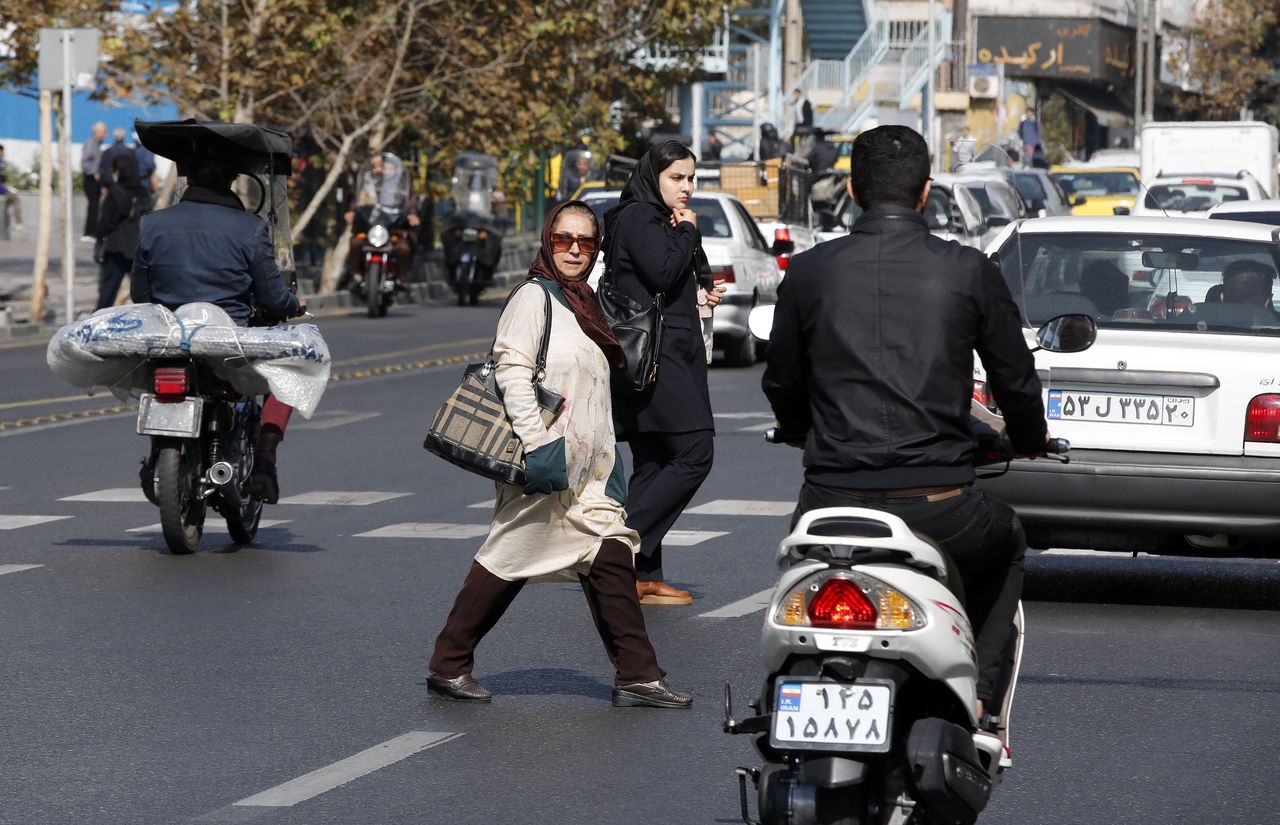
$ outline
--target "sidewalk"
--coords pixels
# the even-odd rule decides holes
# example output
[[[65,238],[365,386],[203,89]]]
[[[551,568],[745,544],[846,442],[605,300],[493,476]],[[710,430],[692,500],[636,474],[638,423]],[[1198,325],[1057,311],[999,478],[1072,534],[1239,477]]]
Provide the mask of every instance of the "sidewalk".
[[[29,321],[33,281],[32,277],[36,246],[35,237],[38,214],[38,196],[34,193],[19,193],[26,233],[19,233],[11,227],[11,240],[0,240],[0,327]],[[74,244],[76,271],[73,285],[76,310],[92,310],[96,303],[98,284],[98,266],[92,259],[92,243],[80,239],[87,199],[79,192],[73,200]],[[65,323],[65,300],[66,290],[62,268],[64,241],[62,233],[63,221],[55,214],[50,240],[49,263],[46,274],[47,295],[45,301],[46,320],[52,310],[58,323]],[[55,195],[55,213],[59,205]]]

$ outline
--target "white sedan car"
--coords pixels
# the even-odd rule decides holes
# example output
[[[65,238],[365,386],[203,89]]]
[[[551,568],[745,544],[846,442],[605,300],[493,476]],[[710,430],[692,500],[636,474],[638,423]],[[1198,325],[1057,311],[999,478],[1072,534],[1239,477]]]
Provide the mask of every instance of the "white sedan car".
[[[1245,171],[1233,175],[1196,173],[1192,174],[1165,174],[1142,181],[1142,199],[1130,210],[1133,216],[1203,217],[1218,204],[1266,199],[1268,194],[1257,180]]]
[[[1099,319],[1094,347],[1077,354],[1036,353],[1051,434],[1072,442],[1071,462],[1015,460],[1008,475],[982,482],[989,492],[1012,505],[1021,517],[1032,545],[1240,555],[1280,555],[1280,318],[1269,296],[1280,261],[1280,247],[1272,226],[1223,220],[1115,217],[1076,217],[1029,220],[1009,226],[991,247],[1024,314],[1029,347],[1037,326],[1060,314],[1082,312]],[[981,370],[975,374],[975,399],[991,404]],[[1225,269],[1236,287],[1216,296]],[[1239,285],[1251,280],[1254,294],[1241,297]]]
[[[738,199],[728,194],[717,192],[695,192],[687,206],[695,212],[703,247],[715,279],[723,282],[727,290],[713,317],[713,334],[716,347],[723,350],[726,363],[732,366],[750,366],[756,360],[756,344],[747,327],[747,315],[758,302],[772,303],[776,301],[781,274],[770,244],[765,241],[756,223]],[[599,214],[603,226],[603,214],[618,204],[619,190],[596,190],[586,191],[581,197]],[[593,289],[605,271],[602,255],[589,278]]]

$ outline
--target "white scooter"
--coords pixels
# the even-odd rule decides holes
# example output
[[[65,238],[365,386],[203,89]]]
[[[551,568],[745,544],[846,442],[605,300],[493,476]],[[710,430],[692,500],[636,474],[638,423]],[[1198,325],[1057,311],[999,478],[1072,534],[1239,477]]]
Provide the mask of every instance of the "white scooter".
[[[783,571],[765,614],[760,646],[766,677],[751,718],[735,721],[730,687],[726,685],[724,731],[733,734],[750,734],[765,763],[761,768],[737,768],[742,818],[749,825],[968,825],[976,820],[1012,761],[1005,740],[1022,646],[1022,611],[1019,605],[1015,634],[997,693],[1003,688],[1003,706],[977,718],[975,644],[970,622],[952,588],[959,575],[942,551],[891,513],[862,508],[826,508],[807,512],[778,549],[777,562]],[[1061,352],[1081,351],[1091,345],[1097,328],[1088,316],[1064,316],[1048,322],[1037,335],[1041,347]],[[746,779],[758,786],[758,821],[751,818]],[[993,430],[981,448],[989,462],[1000,435]],[[1055,438],[1045,452],[1064,456],[1070,445]],[[793,440],[772,430],[765,436],[774,443]]]

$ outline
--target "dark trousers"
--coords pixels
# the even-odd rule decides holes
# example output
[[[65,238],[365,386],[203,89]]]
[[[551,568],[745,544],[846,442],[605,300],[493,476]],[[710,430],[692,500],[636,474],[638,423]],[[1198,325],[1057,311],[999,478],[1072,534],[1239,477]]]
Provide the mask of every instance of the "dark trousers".
[[[856,491],[833,488],[806,482],[802,487],[792,525],[808,510],[829,507],[863,507],[884,511],[902,518],[913,531],[926,535],[942,546],[959,568],[963,584],[965,608],[975,633],[978,662],[977,696],[989,707],[997,707],[1002,697],[994,695],[1013,630],[1013,623],[1023,586],[1026,539],[1020,523],[1011,507],[988,497],[974,485],[965,486],[961,495],[932,503],[922,497],[888,498],[858,495]]]
[[[615,684],[623,685],[656,680],[665,677],[648,637],[637,595],[630,550],[621,542],[611,539],[603,542],[588,574],[580,578],[589,609],[608,656],[615,669]],[[438,638],[428,668],[435,675],[449,679],[473,672],[475,647],[497,623],[523,587],[527,580],[506,581],[493,574],[474,561]]]
[[[682,433],[636,433],[628,437],[633,459],[633,470],[628,486],[626,506],[628,526],[637,531],[642,540],[641,552],[636,558],[636,578],[641,581],[662,581],[662,541],[711,471],[714,454],[713,430],[702,430]]]
[[[114,306],[125,276],[131,270],[132,260],[128,256],[114,252],[105,252],[99,275],[99,293],[96,310]]]
[[[94,176],[84,175],[83,190],[87,198],[87,207],[85,225],[83,235],[96,237],[97,233],[98,213],[100,189],[100,183]]]

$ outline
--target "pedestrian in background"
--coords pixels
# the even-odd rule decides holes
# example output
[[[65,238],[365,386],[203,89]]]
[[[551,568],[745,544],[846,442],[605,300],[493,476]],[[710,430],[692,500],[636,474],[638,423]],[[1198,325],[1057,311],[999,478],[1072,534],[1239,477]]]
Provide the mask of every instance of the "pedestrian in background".
[[[151,193],[155,192],[156,184],[154,178],[156,168],[155,155],[138,141],[136,132],[133,137],[134,154],[138,167],[139,179],[144,189]]]
[[[664,323],[656,382],[644,395],[618,388],[614,401],[620,439],[630,444],[634,466],[629,487],[628,524],[640,534],[642,546],[635,563],[641,604],[690,604],[691,593],[675,588],[663,581],[662,541],[709,473],[712,465],[714,427],[707,380],[707,362],[698,305],[715,308],[725,289],[702,283],[702,295],[697,273],[707,268],[695,213],[688,208],[696,169],[694,153],[676,140],[649,149],[635,167],[617,205],[605,215],[606,266],[619,289],[644,305],[662,296]]]
[[[13,217],[13,228],[19,232],[24,232],[20,202],[17,196],[7,185],[5,165],[4,146],[0,144],[0,209],[11,209]]]
[[[625,365],[625,358],[586,281],[599,250],[600,234],[594,211],[582,201],[570,201],[553,209],[544,224],[539,251],[525,283],[518,286],[499,319],[493,351],[505,411],[525,450],[527,481],[523,486],[499,483],[490,533],[477,554],[438,639],[429,664],[428,687],[434,692],[459,701],[489,702],[492,695],[472,677],[475,647],[496,624],[530,577],[576,575],[615,672],[613,705],[689,708],[692,697],[669,688],[648,637],[637,596],[633,560],[640,538],[627,525],[623,506],[627,496],[623,467],[614,437],[610,391],[611,370]],[[564,408],[550,425],[545,424],[534,392],[540,347],[547,324],[551,323],[542,385],[566,398]]]
[[[706,160],[711,161],[719,161],[723,147],[718,137],[714,131],[709,131],[704,142],[704,155]]]
[[[113,143],[102,151],[100,163],[100,183],[105,189],[114,168],[114,159],[125,154],[134,156],[134,149],[126,142],[127,134],[123,127],[116,127],[113,131]]]
[[[93,241],[98,223],[98,212],[100,189],[102,143],[107,134],[106,124],[100,121],[93,124],[90,137],[85,143],[82,151],[81,168],[83,177],[82,188],[87,200],[87,208],[82,241]]]
[[[795,89],[793,95],[793,103],[796,132],[800,132],[804,129],[810,129],[813,125],[813,111],[812,104],[800,89]]]
[[[962,128],[954,143],[954,169],[974,161],[977,153],[977,145],[971,134],[971,128],[966,124]]]
[[[780,139],[776,127],[770,123],[765,123],[760,126],[759,159],[764,161],[780,157],[786,152],[785,143]]]
[[[130,270],[138,243],[140,218],[150,207],[150,195],[138,178],[136,159],[131,152],[116,153],[112,163],[112,177],[102,191],[98,225],[94,235],[101,243],[98,301],[95,310],[114,306],[125,276]]]
[[[1017,131],[1020,140],[1023,146],[1023,160],[1025,167],[1030,168],[1037,165],[1035,161],[1038,154],[1042,152],[1041,145],[1042,139],[1041,126],[1036,117],[1035,108],[1027,107],[1025,116],[1019,124]]]

